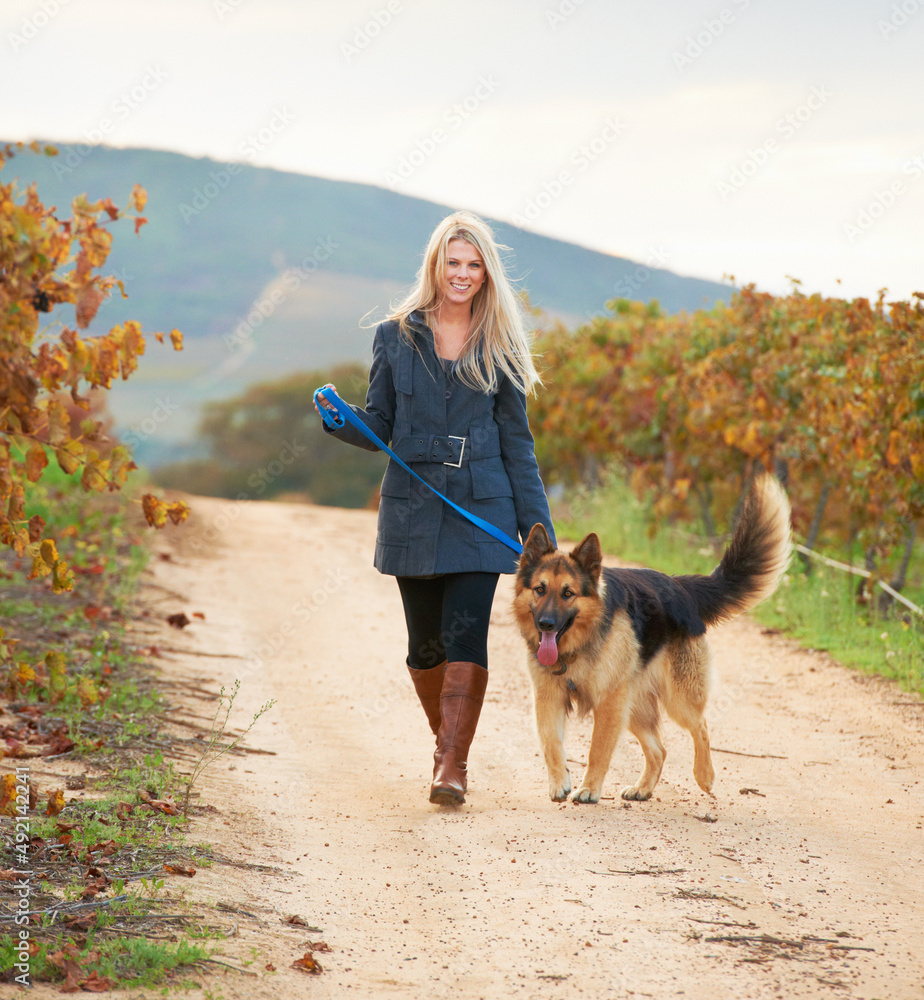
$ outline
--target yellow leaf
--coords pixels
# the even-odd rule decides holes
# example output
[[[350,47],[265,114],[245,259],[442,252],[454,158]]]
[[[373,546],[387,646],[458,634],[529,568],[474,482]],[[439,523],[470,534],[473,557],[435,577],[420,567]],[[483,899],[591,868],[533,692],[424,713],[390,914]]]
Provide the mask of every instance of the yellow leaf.
[[[132,207],[138,212],[143,211],[147,202],[147,192],[141,185],[135,184],[132,190],[131,199]]]
[[[167,506],[167,513],[171,521],[175,525],[183,522],[189,517],[190,509],[183,501],[174,501]]]
[[[142,499],[143,511],[148,524],[156,528],[161,528],[166,524],[167,514],[166,506],[157,498],[151,494],[143,494]]]
[[[17,782],[16,775],[12,773],[3,774],[2,782],[0,782],[0,815],[13,816],[17,815]]]
[[[93,461],[88,461],[84,467],[81,479],[81,485],[84,490],[88,492],[92,491],[100,492],[106,488],[107,482],[105,474],[107,470],[108,462]]]
[[[83,707],[87,708],[99,702],[99,695],[95,683],[92,678],[86,676],[78,677],[77,684],[77,693]]]
[[[60,560],[54,564],[53,570],[52,589],[55,594],[71,591],[74,585],[74,577],[67,563],[62,560]]]
[[[55,454],[60,468],[66,473],[70,475],[77,471],[80,466],[80,457],[83,453],[83,447],[81,443],[77,441],[70,441],[55,450]]]
[[[41,551],[37,551],[33,556],[32,566],[27,579],[33,579],[42,578],[49,575],[52,571],[52,565],[45,561]]]
[[[54,539],[43,539],[40,545],[40,549],[41,557],[44,561],[50,567],[59,560],[59,557]]]
[[[63,789],[59,789],[49,793],[45,815],[51,817],[58,815],[65,807],[65,802]]]
[[[32,683],[36,680],[36,674],[34,669],[31,665],[24,661],[20,661],[17,666],[16,675],[16,682],[20,685],[24,687]]]
[[[174,348],[174,350],[178,351],[182,350],[183,344],[183,336],[182,332],[175,328],[170,332],[170,338]]]

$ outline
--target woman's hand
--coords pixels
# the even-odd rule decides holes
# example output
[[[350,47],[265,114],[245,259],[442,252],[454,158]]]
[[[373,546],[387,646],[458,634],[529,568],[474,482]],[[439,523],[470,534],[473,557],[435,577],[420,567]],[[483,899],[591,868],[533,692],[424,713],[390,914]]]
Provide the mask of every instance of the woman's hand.
[[[333,411],[334,407],[321,395],[320,399],[325,409]],[[324,389],[331,389],[336,393],[336,388],[334,384],[328,383],[321,388]],[[321,412],[317,404],[317,400],[315,400],[314,407],[320,416],[322,416]]]

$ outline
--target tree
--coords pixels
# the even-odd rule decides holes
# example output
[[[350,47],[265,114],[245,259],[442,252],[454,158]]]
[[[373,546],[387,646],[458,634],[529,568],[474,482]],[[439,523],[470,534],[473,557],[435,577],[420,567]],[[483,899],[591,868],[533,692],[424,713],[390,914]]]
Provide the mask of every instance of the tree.
[[[136,235],[144,224],[145,190],[135,184],[127,208],[121,209],[108,198],[91,203],[84,195],[73,199],[71,217],[62,220],[41,202],[34,184],[21,191],[13,181],[0,184],[0,543],[32,559],[31,579],[51,575],[55,593],[72,589],[73,578],[52,537],[45,537],[45,522],[39,515],[28,516],[25,484],[39,481],[51,456],[67,474],[81,473],[81,485],[87,492],[121,489],[134,465],[127,447],[109,447],[101,421],[88,416],[75,433],[62,393],[67,393],[74,405],[89,411],[86,388],[110,388],[115,377],[129,378],[145,349],[145,337],[137,321],[116,325],[103,335],[81,335],[93,321],[101,304],[117,288],[125,296],[121,281],[98,273],[105,263],[112,243],[111,223],[127,216],[133,218]],[[143,498],[146,518],[156,526],[183,520],[189,512],[183,503],[165,504],[149,494]],[[73,326],[59,320],[42,327],[41,316],[65,304],[73,307]],[[21,143],[0,148],[0,170],[23,147]],[[32,152],[56,155],[56,149],[32,143]],[[175,349],[182,348],[182,334],[174,329],[169,336]]]

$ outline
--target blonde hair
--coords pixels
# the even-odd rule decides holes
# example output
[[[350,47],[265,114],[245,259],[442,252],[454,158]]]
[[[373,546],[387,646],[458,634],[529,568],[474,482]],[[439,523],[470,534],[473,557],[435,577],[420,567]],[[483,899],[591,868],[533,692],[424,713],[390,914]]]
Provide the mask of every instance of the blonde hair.
[[[446,273],[449,243],[459,238],[478,250],[485,267],[485,280],[473,299],[471,325],[466,345],[456,364],[456,371],[461,380],[472,388],[491,394],[496,392],[501,379],[505,374],[522,391],[528,394],[543,383],[536,369],[524,323],[522,303],[505,271],[499,252],[508,248],[496,243],[493,232],[483,220],[469,212],[455,212],[441,221],[429,239],[415,284],[404,300],[394,307],[388,319],[398,321],[401,335],[411,344],[415,341],[408,320],[412,312],[420,310],[429,319],[441,304],[443,280]]]

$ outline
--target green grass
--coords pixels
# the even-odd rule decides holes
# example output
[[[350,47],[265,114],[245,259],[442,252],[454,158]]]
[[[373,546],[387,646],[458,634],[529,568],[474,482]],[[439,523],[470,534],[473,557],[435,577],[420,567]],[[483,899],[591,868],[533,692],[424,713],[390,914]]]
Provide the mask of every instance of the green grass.
[[[805,574],[803,560],[796,556],[775,595],[751,613],[756,620],[796,639],[803,647],[826,651],[842,664],[897,681],[903,689],[924,694],[924,619],[896,604],[890,616],[879,616],[876,600],[862,605],[855,599],[858,578],[815,561],[810,576]],[[635,498],[621,476],[613,475],[600,490],[574,492],[553,509],[558,535],[578,542],[587,532],[596,531],[606,553],[627,562],[638,563],[671,574],[711,572],[718,560],[704,537],[654,524],[647,505]],[[911,579],[902,593],[919,606],[924,602],[924,587]],[[846,562],[843,553],[829,554]]]
[[[150,940],[143,936],[101,939],[91,933],[82,945],[72,945],[65,954],[82,968],[78,978],[84,979],[95,971],[99,980],[105,979],[121,988],[149,987],[163,983],[169,979],[173,985],[195,985],[190,982],[174,982],[177,971],[209,960],[212,949],[184,938],[174,942]],[[62,950],[58,942],[40,942],[36,953],[30,958],[30,977],[33,982],[62,982],[65,977],[59,966],[49,958]],[[8,939],[0,942],[0,967],[11,970],[17,962],[12,942]]]
[[[48,794],[64,784],[60,776],[46,775],[42,759],[31,763],[40,795],[29,817],[34,910],[42,914],[28,929],[39,950],[30,960],[31,981],[64,981],[64,959],[76,964],[81,980],[93,973],[119,987],[177,984],[180,969],[208,961],[209,947],[200,939],[220,936],[177,899],[160,899],[165,863],[202,866],[209,849],[186,846],[187,819],[141,805],[142,792],[155,799],[179,798],[186,780],[176,773],[171,756],[187,758],[190,753],[160,733],[165,704],[146,656],[128,634],[140,575],[148,557],[150,539],[125,494],[88,494],[79,486],[79,475],[66,476],[52,459],[41,480],[26,489],[26,515],[40,514],[46,521],[45,535],[56,539],[59,554],[75,571],[73,592],[52,594],[48,579],[27,580],[31,560],[0,549],[0,617],[5,631],[0,646],[8,651],[0,668],[0,706],[12,714],[23,741],[48,742],[47,733],[61,731],[76,745],[66,755],[86,770],[86,798],[67,794],[67,807],[55,818],[44,815]],[[109,881],[94,898],[103,905],[73,911],[93,916],[86,926],[66,928],[67,910],[60,907],[84,899],[92,866],[101,865]],[[5,818],[0,826],[0,868],[22,867],[13,849],[12,823]],[[0,934],[0,970],[9,970],[18,932]],[[50,652],[61,658],[64,680],[56,686],[46,656]],[[37,671],[31,681],[20,673],[26,666]],[[183,912],[163,915],[164,906]]]

